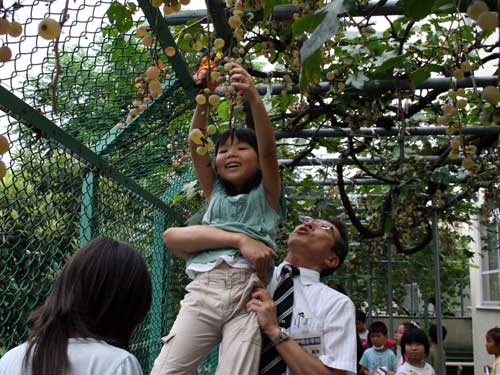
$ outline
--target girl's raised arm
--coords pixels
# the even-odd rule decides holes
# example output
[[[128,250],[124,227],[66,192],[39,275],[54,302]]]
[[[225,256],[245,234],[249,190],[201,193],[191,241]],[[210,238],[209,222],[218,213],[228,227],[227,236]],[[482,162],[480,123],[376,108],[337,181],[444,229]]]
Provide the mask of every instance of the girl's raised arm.
[[[279,202],[281,194],[281,183],[274,131],[266,110],[259,93],[257,91],[250,74],[238,64],[233,62],[233,67],[230,72],[231,76],[231,85],[237,90],[242,90],[251,107],[254,123],[259,152],[259,162],[262,174],[263,183],[268,203],[274,210],[278,211]]]
[[[208,154],[200,155],[196,152],[197,146],[191,139],[188,139],[190,152],[197,178],[208,202],[210,201],[213,186],[216,176],[211,164],[211,160]],[[207,104],[203,105],[197,105],[197,106],[191,122],[191,126],[190,130],[196,129],[200,129],[204,130],[207,124],[208,109]]]

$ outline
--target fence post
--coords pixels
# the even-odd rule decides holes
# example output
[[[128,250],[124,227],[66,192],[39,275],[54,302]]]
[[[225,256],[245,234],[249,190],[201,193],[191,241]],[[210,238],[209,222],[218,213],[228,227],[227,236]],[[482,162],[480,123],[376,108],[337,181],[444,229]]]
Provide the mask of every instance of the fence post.
[[[163,318],[163,305],[165,257],[165,251],[162,234],[165,227],[165,214],[157,210],[154,216],[153,233],[153,249],[151,263],[151,272],[153,288],[152,301],[149,329],[149,348],[150,346],[148,365],[151,370],[160,349],[160,339],[162,334]]]
[[[394,338],[394,328],[393,305],[393,280],[392,257],[392,243],[388,238],[386,241],[387,271],[387,301],[388,305],[389,325],[388,329],[390,339]]]
[[[82,186],[81,214],[80,221],[80,246],[83,246],[93,238],[95,226],[94,213],[97,190],[97,179],[93,172],[88,172],[85,177]]]
[[[435,278],[434,282],[435,296],[435,310],[437,334],[438,356],[438,367],[436,373],[438,375],[444,375],[442,372],[443,365],[444,360],[442,348],[443,348],[442,327],[441,295],[440,268],[440,251],[438,233],[438,218],[437,209],[432,209],[432,225],[434,266]]]
[[[370,272],[368,276],[367,283],[367,288],[368,298],[367,296],[368,302],[368,326],[373,323],[373,302],[372,287],[373,273],[373,269],[372,262],[369,263]]]

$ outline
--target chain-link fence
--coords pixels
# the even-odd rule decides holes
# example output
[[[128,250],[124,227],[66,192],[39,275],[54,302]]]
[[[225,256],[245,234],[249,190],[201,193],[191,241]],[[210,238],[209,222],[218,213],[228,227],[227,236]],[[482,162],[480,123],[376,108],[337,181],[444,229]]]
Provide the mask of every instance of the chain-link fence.
[[[0,183],[0,355],[26,339],[28,330],[26,322],[30,313],[45,300],[58,273],[70,255],[83,244],[99,235],[109,236],[129,243],[141,251],[150,267],[154,286],[152,310],[136,335],[132,348],[147,374],[161,347],[160,339],[172,325],[187,281],[182,260],[171,257],[164,249],[162,234],[166,227],[181,224],[199,208],[198,202],[185,204],[186,184],[194,179],[186,149],[186,137],[193,100],[171,76],[165,56],[145,47],[133,31],[122,33],[110,25],[106,13],[114,1],[97,1],[67,2],[56,0],[2,5],[6,18],[22,25],[21,36],[1,35],[3,42],[12,51],[12,59],[0,64],[0,106],[4,113],[0,117],[0,133],[8,142],[9,151],[0,156],[7,173]],[[150,101],[142,100],[146,68],[154,64],[161,67],[163,94]],[[48,16],[63,23],[60,39],[48,41],[38,36],[38,23]],[[213,373],[217,362],[216,352],[200,367],[199,374]],[[137,24],[144,22],[140,10],[133,17]],[[138,109],[131,119],[130,109]]]

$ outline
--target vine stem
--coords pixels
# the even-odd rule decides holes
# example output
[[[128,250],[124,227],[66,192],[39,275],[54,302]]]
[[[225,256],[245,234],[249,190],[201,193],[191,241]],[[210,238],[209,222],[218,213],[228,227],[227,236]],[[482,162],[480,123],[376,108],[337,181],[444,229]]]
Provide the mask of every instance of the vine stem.
[[[59,52],[59,44],[60,34],[56,39],[54,47],[55,57],[56,62],[55,73],[54,77],[50,85],[51,94],[52,98],[52,105],[54,114],[57,115],[58,113],[58,106],[57,87],[58,83],[61,73],[61,66]],[[60,19],[61,31],[62,33],[62,27],[68,18],[68,14],[69,0],[66,0],[64,9]]]

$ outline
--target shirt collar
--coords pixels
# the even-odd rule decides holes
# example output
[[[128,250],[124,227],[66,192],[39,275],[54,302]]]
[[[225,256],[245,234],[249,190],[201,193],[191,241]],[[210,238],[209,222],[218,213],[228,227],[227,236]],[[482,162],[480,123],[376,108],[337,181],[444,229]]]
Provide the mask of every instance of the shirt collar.
[[[303,285],[309,285],[320,282],[320,273],[311,269],[306,268],[298,267],[300,271],[300,280]],[[281,272],[282,267],[286,264],[290,264],[289,262],[283,261],[278,267],[277,271],[277,275],[278,279]]]

